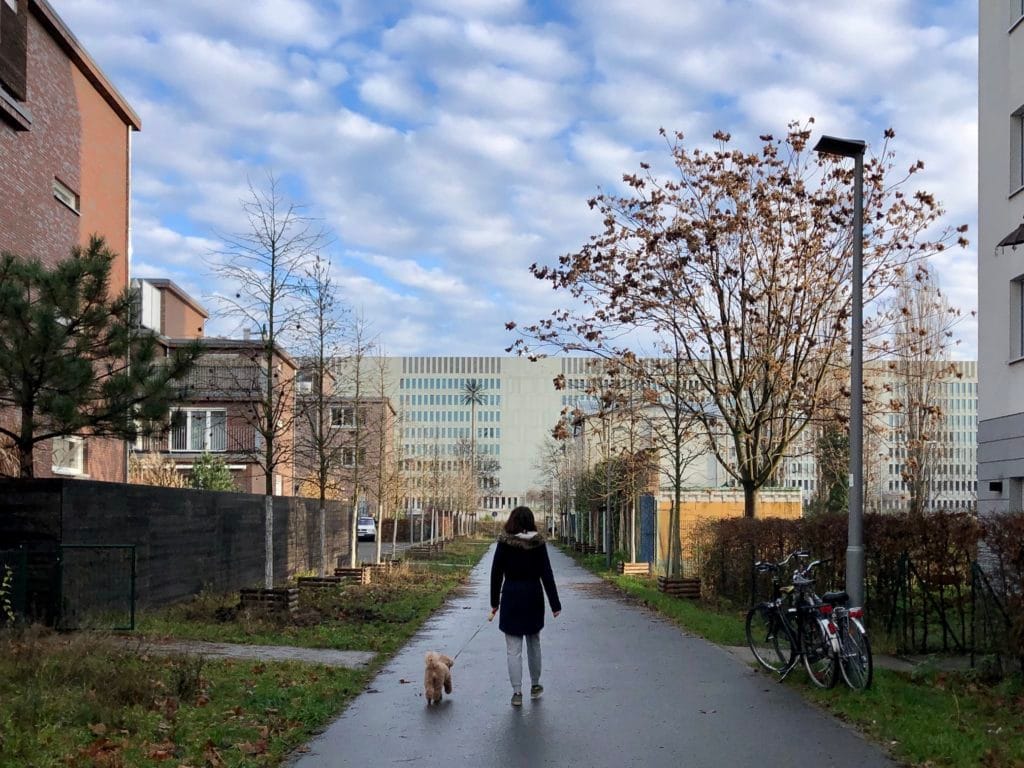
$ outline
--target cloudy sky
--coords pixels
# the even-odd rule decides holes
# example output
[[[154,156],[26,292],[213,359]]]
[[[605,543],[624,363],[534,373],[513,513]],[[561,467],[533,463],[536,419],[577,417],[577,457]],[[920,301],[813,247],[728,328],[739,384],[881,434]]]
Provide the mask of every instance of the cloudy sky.
[[[500,354],[510,340],[505,321],[533,322],[552,310],[556,296],[528,273],[528,266],[577,249],[600,224],[585,202],[598,188],[617,189],[623,173],[666,154],[657,130],[663,126],[704,143],[715,129],[729,130],[741,146],[753,147],[758,133],[781,133],[788,119],[815,116],[818,131],[877,141],[887,125],[896,128],[900,166],[920,157],[927,165],[921,182],[945,203],[950,224],[968,223],[975,238],[977,0],[416,0],[50,0],[140,115],[144,129],[134,140],[134,271],[137,276],[169,277],[202,300],[222,289],[208,274],[207,260],[219,233],[242,230],[240,199],[270,171],[281,177],[292,198],[322,220],[335,237],[330,250],[344,300],[364,313],[390,354]],[[934,264],[955,305],[968,312],[976,307],[976,256],[973,247]],[[975,325],[967,321],[957,358],[975,356]]]

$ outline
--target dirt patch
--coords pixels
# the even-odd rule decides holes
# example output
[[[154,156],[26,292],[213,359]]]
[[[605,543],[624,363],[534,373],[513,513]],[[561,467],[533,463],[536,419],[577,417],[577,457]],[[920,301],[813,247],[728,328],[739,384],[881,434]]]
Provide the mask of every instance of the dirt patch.
[[[600,598],[608,598],[621,600],[625,600],[629,597],[614,585],[604,580],[589,582],[578,582],[567,584],[568,588],[585,595],[589,597]]]

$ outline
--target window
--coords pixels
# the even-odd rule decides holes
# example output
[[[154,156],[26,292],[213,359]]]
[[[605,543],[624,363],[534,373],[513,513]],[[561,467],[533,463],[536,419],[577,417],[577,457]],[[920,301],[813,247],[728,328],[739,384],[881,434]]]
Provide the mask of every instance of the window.
[[[0,81],[0,85],[4,91],[18,101],[25,101],[27,96],[27,33],[28,13],[23,12],[27,4],[22,0],[4,0],[0,5]],[[24,125],[21,130],[28,128]]]
[[[356,410],[354,406],[331,406],[331,425],[335,427],[353,428],[356,427]]]
[[[80,213],[80,197],[67,186],[59,180],[55,178],[53,181],[53,194],[55,198],[76,213]]]
[[[226,410],[182,409],[174,412],[174,423],[169,436],[170,450],[181,452],[223,452],[227,450],[226,441]]]
[[[1024,274],[1011,281],[1010,288],[1010,315],[1011,319],[1010,338],[1010,359],[1013,360],[1024,357]]]
[[[365,462],[365,449],[357,449],[350,447],[342,449],[342,463],[344,467],[353,468],[357,465],[357,460],[360,466]]]
[[[82,475],[85,471],[85,452],[84,440],[79,437],[57,437],[52,440],[52,470],[55,474],[72,475]]]

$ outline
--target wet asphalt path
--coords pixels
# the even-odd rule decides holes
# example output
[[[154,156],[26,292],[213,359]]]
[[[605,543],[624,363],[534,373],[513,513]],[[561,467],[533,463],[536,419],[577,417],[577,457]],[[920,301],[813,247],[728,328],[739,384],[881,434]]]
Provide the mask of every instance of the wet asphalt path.
[[[876,747],[836,720],[809,705],[801,696],[741,663],[723,649],[687,634],[643,609],[629,604],[554,548],[549,548],[564,611],[558,619],[548,615],[542,637],[545,696],[518,709],[511,707],[503,638],[495,623],[486,625],[460,654],[453,669],[454,693],[439,706],[427,707],[422,694],[423,656],[430,649],[455,655],[487,619],[490,555],[473,571],[468,588],[431,619],[335,722],[288,765],[309,768],[333,766],[559,766],[677,768],[813,765],[817,768],[870,768],[895,765]]]

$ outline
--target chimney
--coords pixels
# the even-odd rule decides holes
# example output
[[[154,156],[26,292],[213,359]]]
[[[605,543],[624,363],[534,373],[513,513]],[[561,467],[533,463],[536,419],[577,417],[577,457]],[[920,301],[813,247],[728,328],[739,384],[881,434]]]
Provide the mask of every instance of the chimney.
[[[249,328],[244,328],[243,331],[243,338],[245,341],[249,341],[251,337],[251,332]]]

